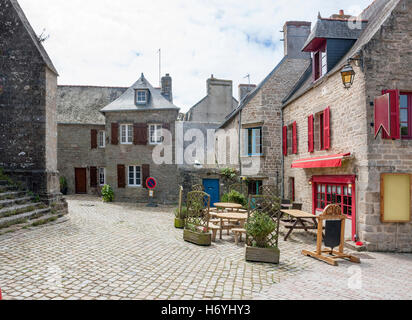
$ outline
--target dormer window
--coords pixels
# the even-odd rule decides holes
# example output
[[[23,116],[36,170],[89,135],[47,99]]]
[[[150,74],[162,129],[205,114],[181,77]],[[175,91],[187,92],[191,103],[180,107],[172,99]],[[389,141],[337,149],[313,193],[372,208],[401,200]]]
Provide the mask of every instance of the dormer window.
[[[136,104],[140,105],[144,105],[147,104],[148,100],[148,94],[147,90],[136,90]]]

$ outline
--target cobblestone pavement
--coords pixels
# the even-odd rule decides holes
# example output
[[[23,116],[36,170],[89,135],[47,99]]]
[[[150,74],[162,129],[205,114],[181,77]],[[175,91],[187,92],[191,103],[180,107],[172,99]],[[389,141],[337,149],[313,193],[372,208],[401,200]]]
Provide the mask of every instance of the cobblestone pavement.
[[[333,267],[301,255],[302,248],[314,248],[315,238],[298,233],[293,234],[287,242],[280,241],[281,265],[272,265],[244,262],[244,245],[235,246],[232,236],[228,236],[207,248],[196,246],[182,241],[182,231],[173,227],[173,207],[149,208],[133,204],[104,204],[94,197],[69,197],[70,220],[64,223],[39,227],[0,236],[0,287],[3,293],[3,299],[196,299],[403,299],[412,299],[412,255],[369,253],[364,258],[361,265],[354,265],[348,262],[341,262],[339,267]]]

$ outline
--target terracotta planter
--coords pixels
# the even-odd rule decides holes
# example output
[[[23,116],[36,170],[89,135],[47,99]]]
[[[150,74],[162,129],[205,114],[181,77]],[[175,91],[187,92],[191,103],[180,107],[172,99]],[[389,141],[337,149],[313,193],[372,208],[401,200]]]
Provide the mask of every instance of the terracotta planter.
[[[196,232],[189,230],[185,229],[183,237],[185,241],[193,243],[197,245],[204,246],[210,246],[211,244],[211,234],[209,233],[204,233]]]
[[[261,262],[268,263],[279,264],[280,254],[280,250],[277,248],[265,248],[251,247],[247,246],[246,249],[246,261]]]
[[[175,218],[175,223],[174,221],[175,228],[182,229],[184,228],[185,223],[185,219]]]

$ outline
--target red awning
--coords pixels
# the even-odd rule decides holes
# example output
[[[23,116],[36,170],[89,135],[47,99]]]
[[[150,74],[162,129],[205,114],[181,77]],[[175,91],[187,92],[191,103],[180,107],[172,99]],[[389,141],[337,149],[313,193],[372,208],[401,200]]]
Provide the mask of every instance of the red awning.
[[[350,153],[345,153],[347,154],[341,154],[331,155],[320,157],[304,159],[297,160],[292,163],[292,168],[324,168],[341,167],[342,165],[342,160],[351,155]]]

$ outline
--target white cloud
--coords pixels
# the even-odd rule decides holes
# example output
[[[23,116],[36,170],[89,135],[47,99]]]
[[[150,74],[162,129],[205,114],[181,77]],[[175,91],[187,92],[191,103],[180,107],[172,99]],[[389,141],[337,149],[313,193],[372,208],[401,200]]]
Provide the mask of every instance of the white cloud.
[[[170,73],[173,78],[173,91],[176,105],[186,111],[206,94],[206,79],[212,74],[218,78],[231,79],[234,83],[234,94],[237,99],[237,85],[248,81],[243,77],[250,72],[252,83],[259,83],[274,67],[283,55],[282,28],[286,20],[302,20],[315,22],[319,10],[324,17],[336,12],[340,9],[344,9],[351,14],[357,14],[372,1],[370,0],[325,1],[321,0],[304,1],[300,0],[191,0],[153,0],[149,1],[137,0],[35,0],[19,0],[21,5],[38,35],[45,28],[50,37],[44,45],[60,74],[59,84],[103,85],[114,86],[130,86],[143,73],[155,87],[158,83],[158,49],[162,47],[162,73]]]

